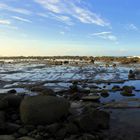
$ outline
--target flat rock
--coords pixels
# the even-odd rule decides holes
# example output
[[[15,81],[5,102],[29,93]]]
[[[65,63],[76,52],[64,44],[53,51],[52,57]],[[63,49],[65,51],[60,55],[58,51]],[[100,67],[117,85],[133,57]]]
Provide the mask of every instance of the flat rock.
[[[87,96],[82,97],[82,100],[85,101],[98,101],[100,98],[101,97],[97,94],[93,95]]]
[[[0,140],[15,140],[15,138],[11,135],[0,135]]]

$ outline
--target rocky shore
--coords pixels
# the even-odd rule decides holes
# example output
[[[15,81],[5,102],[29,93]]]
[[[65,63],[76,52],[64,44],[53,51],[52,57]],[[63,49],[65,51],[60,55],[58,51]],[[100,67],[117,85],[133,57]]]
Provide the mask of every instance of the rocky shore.
[[[50,95],[46,94],[33,96],[28,96],[24,94],[18,94],[15,90],[11,90],[6,94],[0,94],[0,140],[102,140],[106,139],[106,137],[102,130],[109,128],[110,114],[107,112],[98,109],[98,102],[89,102],[82,105],[78,102],[73,102],[72,100],[63,98],[64,97],[58,97],[54,94]]]

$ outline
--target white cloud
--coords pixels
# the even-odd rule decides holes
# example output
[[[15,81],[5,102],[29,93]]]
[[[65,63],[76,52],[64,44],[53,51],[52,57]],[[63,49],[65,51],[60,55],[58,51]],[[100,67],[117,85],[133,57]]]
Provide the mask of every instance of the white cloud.
[[[95,33],[91,34],[91,36],[95,36],[108,40],[113,41],[117,43],[118,43],[117,39],[118,40],[116,36],[111,33],[113,32],[98,32],[100,33]]]
[[[12,23],[8,20],[2,19],[0,19],[0,24],[5,25],[10,25]]]
[[[79,0],[76,0],[72,2],[67,0],[33,0],[38,3],[44,8],[50,12],[54,14],[58,17],[60,16],[60,18],[65,15],[68,15],[66,16],[70,18],[68,19],[72,19],[74,18],[83,23],[89,24],[93,24],[101,26],[108,26],[111,24],[100,17],[100,16],[86,8],[84,8],[81,6],[83,5],[79,6]]]
[[[128,30],[137,31],[139,30],[137,26],[133,24],[128,24],[124,27]]]
[[[23,14],[28,15],[32,14],[30,13],[32,12],[26,9],[21,8],[17,8],[9,6],[8,5],[4,3],[0,3],[0,9],[2,10],[6,10],[12,12]]]
[[[60,31],[60,34],[63,35],[66,33],[64,31]]]
[[[32,23],[30,22],[33,22],[28,19],[23,18],[16,16],[12,16],[12,18],[23,22]]]

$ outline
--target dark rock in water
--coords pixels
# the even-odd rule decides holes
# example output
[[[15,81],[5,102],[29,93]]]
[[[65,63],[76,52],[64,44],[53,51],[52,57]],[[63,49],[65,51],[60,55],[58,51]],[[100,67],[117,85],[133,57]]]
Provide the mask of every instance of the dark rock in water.
[[[102,90],[101,92],[101,96],[105,98],[109,96],[109,94],[107,90]]]
[[[135,88],[134,86],[124,86],[123,85],[122,90],[127,90],[125,91],[133,92],[131,91],[136,89]]]
[[[121,89],[123,90],[120,94],[124,96],[135,96],[135,94],[133,94],[133,89],[135,89],[135,87],[131,86],[125,86]]]
[[[133,80],[134,78],[135,80],[135,76],[136,76],[134,72],[132,71],[134,70],[130,70],[128,76],[128,78]]]
[[[69,89],[71,93],[78,92],[78,82],[77,81],[73,81],[72,84],[72,86],[68,87],[71,89]]]
[[[8,106],[11,107],[19,108],[17,107],[19,107],[21,102],[23,98],[22,96],[18,95],[8,95],[1,100],[3,100],[8,102]]]
[[[14,138],[12,135],[0,135],[0,140],[15,140],[15,136]]]
[[[68,101],[65,99],[52,96],[34,96],[32,97],[26,97],[22,102],[20,106],[20,112],[21,120],[26,124],[34,124],[32,125],[39,124],[48,124],[53,123],[59,120],[63,117],[67,115],[69,113],[69,109],[70,105]]]
[[[120,91],[121,89],[121,87],[117,85],[114,85],[112,88],[113,91]]]
[[[10,90],[6,93],[14,94],[18,92],[14,89]]]
[[[135,94],[124,91],[123,90],[120,94],[123,96],[135,96]]]
[[[79,117],[77,120],[78,125],[82,131],[83,130],[85,132],[91,132],[91,133],[95,131],[96,130],[103,129],[107,129],[109,128],[110,114],[104,111],[100,111],[98,110],[92,111],[93,110],[89,111],[90,112],[84,114],[80,116]]]

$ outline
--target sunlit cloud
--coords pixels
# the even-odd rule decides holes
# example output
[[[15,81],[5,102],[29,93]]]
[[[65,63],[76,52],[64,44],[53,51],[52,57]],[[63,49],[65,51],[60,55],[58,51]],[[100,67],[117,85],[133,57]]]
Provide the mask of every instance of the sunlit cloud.
[[[10,25],[12,23],[8,20],[2,19],[0,19],[0,24],[5,25]]]
[[[23,18],[16,16],[12,16],[12,18],[17,20],[23,22],[31,23],[32,21],[28,19]]]
[[[0,10],[4,10],[8,11],[22,14],[28,15],[32,14],[30,13],[32,12],[26,9],[14,7],[8,6],[8,5],[4,3],[0,3]]]
[[[94,33],[90,35],[92,36],[96,36],[100,38],[108,40],[117,42],[117,40],[118,40],[116,36],[111,33],[113,32],[100,32],[98,33]]]
[[[62,20],[72,20],[72,18],[75,19],[80,22],[86,24],[93,24],[101,26],[110,26],[110,23],[106,21],[97,14],[93,12],[86,8],[83,8],[81,4],[81,6],[78,6],[77,1],[79,4],[79,0],[72,1],[74,2],[72,3],[71,1],[61,0],[33,0],[42,6],[44,8],[50,12],[56,15],[56,19],[58,19],[58,18]],[[61,18],[63,17],[68,17],[66,18]]]

